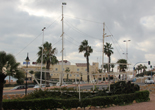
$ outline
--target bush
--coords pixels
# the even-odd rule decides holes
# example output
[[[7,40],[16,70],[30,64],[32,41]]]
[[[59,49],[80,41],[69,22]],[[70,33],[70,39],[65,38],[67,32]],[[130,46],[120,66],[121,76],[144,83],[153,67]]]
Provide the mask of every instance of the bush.
[[[124,81],[120,81],[115,83],[110,85],[110,90],[111,94],[122,94],[126,93],[124,94],[129,93],[134,93],[135,91],[139,91],[140,89],[139,85],[133,84],[129,81],[127,83]],[[107,90],[109,89],[108,87]]]
[[[24,84],[24,79],[19,79],[16,81],[18,83],[16,84],[20,84],[18,85]]]
[[[126,94],[122,94],[110,96],[99,96],[91,98],[82,98],[80,103],[78,98],[67,99],[69,98],[64,99],[48,98],[41,98],[35,99],[23,100],[19,99],[15,100],[7,100],[3,101],[3,107],[5,110],[8,109],[28,109],[39,110],[46,109],[63,108],[76,108],[80,106],[82,107],[86,107],[90,105],[95,106],[103,106],[107,105],[109,106],[113,104],[118,105],[122,105],[132,103],[135,99],[137,103],[138,102],[142,102],[150,100],[149,97],[149,91],[145,90],[147,91],[138,91],[134,93]]]

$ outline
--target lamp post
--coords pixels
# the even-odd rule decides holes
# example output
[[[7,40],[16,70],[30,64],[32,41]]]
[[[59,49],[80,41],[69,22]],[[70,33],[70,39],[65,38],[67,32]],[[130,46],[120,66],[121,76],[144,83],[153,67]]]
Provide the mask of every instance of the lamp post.
[[[44,38],[44,31],[46,28],[45,26],[42,30],[43,32],[42,45],[42,50],[41,63],[41,68],[40,81],[40,89],[42,85],[42,69],[43,57],[43,50]]]
[[[126,60],[128,60],[128,42],[132,40],[125,40],[122,42],[126,42]]]
[[[26,68],[28,68],[28,63],[30,60],[28,56],[28,52],[27,55],[27,56],[25,60],[26,62]],[[26,86],[25,91],[25,95],[27,95],[27,70],[26,72]]]

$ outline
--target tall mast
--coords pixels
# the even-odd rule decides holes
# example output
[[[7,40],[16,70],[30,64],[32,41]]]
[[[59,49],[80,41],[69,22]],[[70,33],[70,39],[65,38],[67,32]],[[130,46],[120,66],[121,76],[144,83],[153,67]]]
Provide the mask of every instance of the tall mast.
[[[64,28],[63,17],[64,19],[63,14],[63,5],[66,5],[66,3],[62,3],[62,36],[61,34],[62,40],[62,52],[61,50],[62,54],[62,71],[61,76],[59,80],[59,81],[61,84],[59,85],[62,85],[63,79],[63,57],[64,43],[63,38],[64,32]]]
[[[105,31],[105,23],[103,23],[103,43],[102,56],[102,73],[103,71],[104,59],[104,43]]]

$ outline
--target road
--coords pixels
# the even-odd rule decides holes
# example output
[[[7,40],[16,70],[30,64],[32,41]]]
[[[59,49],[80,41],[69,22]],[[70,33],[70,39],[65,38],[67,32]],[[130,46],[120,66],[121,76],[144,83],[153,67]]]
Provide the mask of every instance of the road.
[[[12,94],[25,94],[25,89],[21,89],[23,90],[5,90],[3,91],[3,95]],[[80,87],[80,89],[84,89],[91,90],[89,89],[93,88],[93,84],[81,84]],[[95,83],[94,87],[95,89],[95,86],[100,88],[98,89],[106,88],[109,86],[105,84],[96,84]],[[32,88],[28,88],[27,91],[27,93],[30,93],[34,91],[36,89]],[[68,85],[68,88],[72,87],[77,88],[77,85]],[[135,84],[142,85],[146,85],[143,83],[137,83]],[[54,88],[54,86],[52,87],[47,87],[50,88]],[[55,85],[55,87],[56,87],[56,86]]]
[[[5,90],[3,91],[3,95],[12,94],[25,94],[25,89],[21,89],[23,90]],[[93,84],[88,84],[90,85],[86,84],[81,84],[80,87],[80,89],[84,89],[91,90],[89,89],[93,88]],[[100,88],[98,89],[107,88],[108,86],[104,84],[98,84],[94,85],[94,87],[95,89],[95,86],[98,87]],[[30,93],[34,91],[36,89],[32,88],[28,88],[27,91],[27,93]],[[72,88],[71,87],[77,88],[77,85],[68,85],[67,89],[68,88]],[[53,87],[47,87],[50,89],[51,88],[55,88]],[[55,85],[55,87],[56,87],[56,86]]]

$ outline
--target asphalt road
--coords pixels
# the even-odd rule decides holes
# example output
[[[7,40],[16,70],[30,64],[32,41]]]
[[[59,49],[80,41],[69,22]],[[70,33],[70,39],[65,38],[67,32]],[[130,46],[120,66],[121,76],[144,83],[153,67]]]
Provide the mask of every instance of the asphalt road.
[[[12,94],[25,94],[25,89],[21,89],[23,90],[5,90],[3,91],[3,95]],[[80,87],[80,89],[85,89],[90,90],[92,87],[93,89],[93,87],[92,83],[91,85],[86,84],[82,84]],[[94,87],[95,89],[95,86],[98,87],[100,88],[98,89],[107,88],[108,86],[104,84],[100,84],[100,85],[94,85]],[[32,88],[28,88],[27,91],[27,93],[30,93],[34,91],[36,89]],[[68,87],[66,88],[68,88],[72,87],[77,88],[77,85],[68,85]],[[51,86],[50,88],[52,88]]]
[[[3,95],[12,94],[25,94],[25,89],[21,89],[23,90],[5,90],[3,91]],[[90,85],[86,84],[82,84],[81,86],[80,84],[80,89],[84,89],[91,90],[89,89],[93,88],[93,84],[88,84]],[[95,89],[95,86],[98,87],[100,88],[98,89],[107,88],[108,86],[109,85],[101,84],[98,84],[94,85],[94,87]],[[36,89],[32,88],[28,88],[27,91],[27,93],[30,93],[34,91]],[[68,88],[72,87],[77,88],[77,85],[68,85]],[[146,85],[143,83],[137,83],[135,84],[142,85]],[[52,88],[51,86],[50,88]]]

